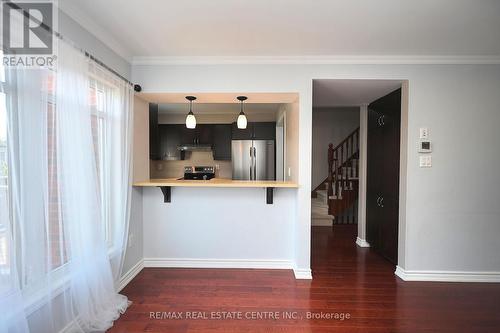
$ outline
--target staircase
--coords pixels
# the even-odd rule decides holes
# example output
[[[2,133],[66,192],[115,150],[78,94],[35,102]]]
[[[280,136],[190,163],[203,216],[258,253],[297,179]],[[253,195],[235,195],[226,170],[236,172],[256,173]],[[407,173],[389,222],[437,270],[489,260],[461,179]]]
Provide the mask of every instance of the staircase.
[[[330,143],[328,147],[328,177],[311,193],[312,201],[311,215],[313,225],[352,224],[357,223],[357,205],[359,181],[359,128],[357,128],[335,147]]]

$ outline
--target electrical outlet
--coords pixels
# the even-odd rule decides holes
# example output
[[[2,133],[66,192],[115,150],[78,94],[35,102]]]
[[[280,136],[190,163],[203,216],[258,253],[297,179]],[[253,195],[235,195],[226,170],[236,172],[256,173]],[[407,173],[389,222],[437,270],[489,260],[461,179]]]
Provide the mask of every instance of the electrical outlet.
[[[432,167],[432,156],[430,155],[422,155],[424,156],[419,156],[419,166],[422,168],[427,168]]]
[[[421,139],[428,139],[429,134],[428,129],[427,127],[423,127],[419,129],[420,140]]]
[[[127,247],[129,248],[133,246],[134,236],[133,232],[132,234],[131,232],[128,237],[128,242]]]
[[[288,171],[288,177],[291,177],[291,169],[289,166]]]

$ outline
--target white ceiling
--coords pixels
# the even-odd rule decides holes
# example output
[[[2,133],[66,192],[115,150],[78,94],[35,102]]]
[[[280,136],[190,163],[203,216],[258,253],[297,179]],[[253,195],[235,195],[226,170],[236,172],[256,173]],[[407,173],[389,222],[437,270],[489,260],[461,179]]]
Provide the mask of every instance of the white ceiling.
[[[332,107],[359,106],[364,104],[368,104],[385,95],[401,87],[402,82],[397,80],[330,80],[327,79],[323,80],[313,80],[313,107]]]
[[[195,56],[489,56],[500,57],[500,0],[420,0],[416,1],[380,0],[215,0],[166,1],[161,0],[60,0],[62,9],[126,58],[130,59],[134,56],[167,56],[172,57]]]

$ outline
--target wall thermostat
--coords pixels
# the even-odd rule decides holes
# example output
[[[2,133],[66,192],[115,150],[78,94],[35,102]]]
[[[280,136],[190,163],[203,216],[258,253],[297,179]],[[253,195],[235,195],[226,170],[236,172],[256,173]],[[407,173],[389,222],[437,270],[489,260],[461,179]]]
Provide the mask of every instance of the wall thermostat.
[[[418,152],[421,153],[428,153],[432,152],[432,144],[430,140],[424,140],[419,142]]]

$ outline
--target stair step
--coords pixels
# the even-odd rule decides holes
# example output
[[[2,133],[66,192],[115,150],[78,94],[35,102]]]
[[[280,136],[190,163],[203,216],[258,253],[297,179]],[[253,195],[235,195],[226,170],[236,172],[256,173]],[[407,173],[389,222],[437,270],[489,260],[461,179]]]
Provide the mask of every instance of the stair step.
[[[314,206],[311,207],[311,211],[313,212],[317,212],[322,214],[323,213],[328,213],[328,207],[326,204],[323,208],[323,206],[321,207],[312,205]]]
[[[322,220],[333,220],[334,218],[334,216],[330,215],[311,214],[311,218],[313,219]]]
[[[328,205],[325,203],[320,204],[322,205],[317,204],[313,204],[311,205],[312,209],[312,210],[319,211],[327,211],[328,209]]]

